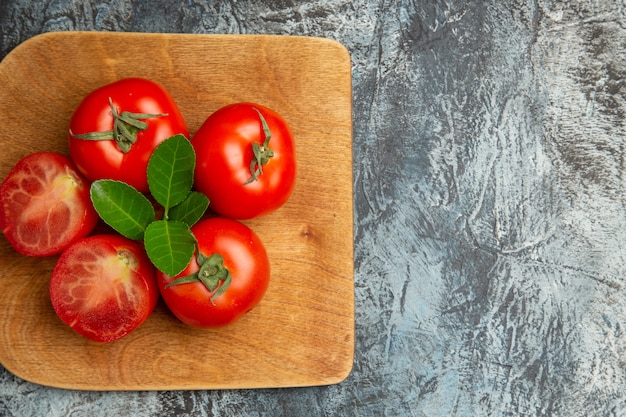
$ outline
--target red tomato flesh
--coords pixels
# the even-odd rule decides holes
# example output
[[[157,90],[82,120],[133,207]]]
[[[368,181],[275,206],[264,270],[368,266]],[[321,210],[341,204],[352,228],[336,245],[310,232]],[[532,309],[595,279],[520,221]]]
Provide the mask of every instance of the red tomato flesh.
[[[20,253],[31,256],[47,256],[57,254],[79,239],[89,234],[94,228],[98,218],[89,197],[89,182],[82,177],[68,158],[59,154],[47,152],[38,152],[25,157],[14,166],[0,186],[0,226],[8,242]]]
[[[53,307],[58,316],[76,332],[94,341],[106,343],[117,340],[125,336],[142,324],[154,310],[158,297],[158,292],[155,279],[155,270],[141,246],[136,242],[118,235],[95,235],[80,240],[63,252],[54,268],[50,284],[50,294]]]
[[[201,282],[197,282],[168,286],[174,279],[186,276],[198,271],[199,267],[195,257],[183,272],[174,278],[157,270],[157,280],[160,292],[168,307],[178,319],[191,326],[201,328],[219,327],[233,323],[258,304],[263,297],[268,287],[270,278],[270,263],[265,249],[259,237],[247,226],[234,220],[223,218],[209,218],[199,222],[191,229],[197,240],[200,252],[208,257],[216,253],[224,258],[224,265],[230,272],[232,281],[224,293],[211,300],[212,294]]]

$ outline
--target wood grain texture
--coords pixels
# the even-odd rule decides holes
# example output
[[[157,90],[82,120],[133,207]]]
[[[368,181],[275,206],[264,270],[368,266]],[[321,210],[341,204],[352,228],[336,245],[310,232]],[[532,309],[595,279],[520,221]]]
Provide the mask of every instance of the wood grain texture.
[[[229,102],[246,101],[260,102],[284,115],[295,135],[299,170],[296,187],[288,204],[269,217],[245,222],[257,232],[266,245],[272,265],[272,280],[266,296],[259,306],[234,325],[222,329],[203,331],[183,326],[160,304],[154,314],[136,332],[108,346],[95,343],[76,335],[56,317],[48,298],[48,281],[56,258],[32,259],[17,255],[3,239],[0,245],[0,262],[4,275],[0,297],[0,362],[17,376],[43,385],[90,390],[247,388],[319,385],[336,383],[346,378],[352,367],[354,340],[351,102],[350,57],[339,43],[315,38],[272,36],[233,36],[74,32],[45,34],[30,39],[11,52],[0,65],[0,136],[3,150],[0,156],[0,175],[4,176],[19,158],[39,149],[67,153],[66,136],[69,117],[81,98],[96,87],[124,77],[141,76],[160,83],[173,94],[193,133],[210,113]]]

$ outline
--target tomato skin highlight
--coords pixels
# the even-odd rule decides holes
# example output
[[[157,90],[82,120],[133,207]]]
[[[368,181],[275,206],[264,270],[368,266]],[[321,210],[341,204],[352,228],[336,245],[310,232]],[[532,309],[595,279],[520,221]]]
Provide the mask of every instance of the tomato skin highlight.
[[[75,166],[66,156],[50,152],[36,152],[21,159],[11,170],[0,185],[0,228],[7,240],[16,251],[26,256],[50,256],[60,253],[77,240],[88,235],[94,228],[98,220],[98,216],[91,202],[89,195],[90,183],[80,175]]]
[[[172,313],[182,322],[193,327],[202,328],[211,328],[224,326],[233,323],[258,304],[263,297],[269,285],[270,277],[270,265],[266,250],[258,236],[247,226],[235,220],[217,217],[202,220],[190,229],[197,239],[200,252],[207,256],[217,253],[224,257],[224,265],[230,272],[233,280],[227,290],[211,302],[212,294],[201,282],[197,282],[168,286],[174,279],[192,274],[200,269],[194,257],[186,269],[176,277],[171,277],[157,270],[157,280],[160,293]]]
[[[295,144],[292,132],[284,119],[276,112],[264,106],[253,103],[236,103],[220,108],[208,117],[191,140],[197,159],[194,178],[194,185],[197,191],[204,193],[211,201],[210,209],[219,215],[235,219],[249,219],[266,215],[278,209],[287,201],[293,190],[296,178],[296,167]],[[252,142],[263,144],[265,137],[261,120],[257,110],[262,114],[271,132],[269,147],[274,153],[267,164],[263,165],[263,172],[256,180],[246,184],[251,177],[250,164],[253,159]]]
[[[110,343],[130,333],[146,320],[155,308],[158,298],[158,292],[155,279],[155,270],[141,246],[136,242],[118,235],[94,235],[80,240],[63,252],[55,265],[50,283],[50,294],[52,305],[59,318],[79,334],[97,342]]]
[[[172,97],[163,87],[152,81],[140,78],[126,78],[101,87],[88,94],[76,108],[71,118],[68,136],[70,156],[82,174],[91,181],[107,178],[125,182],[143,193],[148,191],[146,172],[147,163],[154,149],[164,140],[179,133],[189,138],[187,126],[183,117]],[[120,112],[163,115],[140,120],[148,124],[146,129],[137,133],[137,140],[127,153],[122,152],[114,140],[88,140],[75,137],[75,135],[109,131],[113,129],[114,120],[109,99]]]

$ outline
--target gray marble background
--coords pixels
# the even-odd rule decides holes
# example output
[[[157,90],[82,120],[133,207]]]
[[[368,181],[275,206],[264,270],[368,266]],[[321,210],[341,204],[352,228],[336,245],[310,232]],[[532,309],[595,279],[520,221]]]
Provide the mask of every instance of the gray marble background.
[[[626,6],[623,0],[489,0],[356,0],[352,1],[236,0],[220,2],[155,0],[53,1],[0,0],[0,58],[30,37],[42,32],[76,30],[209,33],[264,33],[329,37],[342,43],[351,51],[353,72],[356,346],[353,372],[345,382],[334,386],[290,389],[178,392],[79,392],[53,389],[22,381],[0,367],[0,416],[507,416],[626,416],[626,281],[625,140]]]

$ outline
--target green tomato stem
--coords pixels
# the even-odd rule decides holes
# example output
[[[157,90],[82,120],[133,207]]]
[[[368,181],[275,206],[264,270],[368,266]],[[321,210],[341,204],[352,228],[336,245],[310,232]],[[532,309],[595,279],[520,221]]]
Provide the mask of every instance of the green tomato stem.
[[[254,158],[253,158],[250,164],[250,168],[251,178],[243,184],[245,185],[251,183],[259,178],[257,177],[263,173],[263,165],[267,164],[274,155],[273,150],[269,148],[269,144],[271,137],[271,131],[264,117],[258,109],[254,108],[254,109],[258,114],[262,124],[263,132],[265,138],[262,146],[255,142],[251,144]]]
[[[201,282],[212,294],[210,300],[213,305],[214,300],[225,292],[231,284],[232,280],[230,272],[224,265],[224,260],[222,256],[216,253],[208,257],[198,252],[196,260],[201,269],[192,274],[181,277],[174,280],[164,287],[167,288],[172,286],[190,283]]]
[[[166,116],[169,114],[155,114],[133,113],[125,111],[120,112],[114,105],[111,98],[109,98],[109,103],[114,121],[112,130],[101,132],[93,132],[82,134],[74,134],[70,129],[70,134],[73,138],[88,140],[114,140],[118,147],[118,149],[124,153],[128,152],[136,141],[138,132],[148,128],[148,124],[140,119],[147,119]]]

